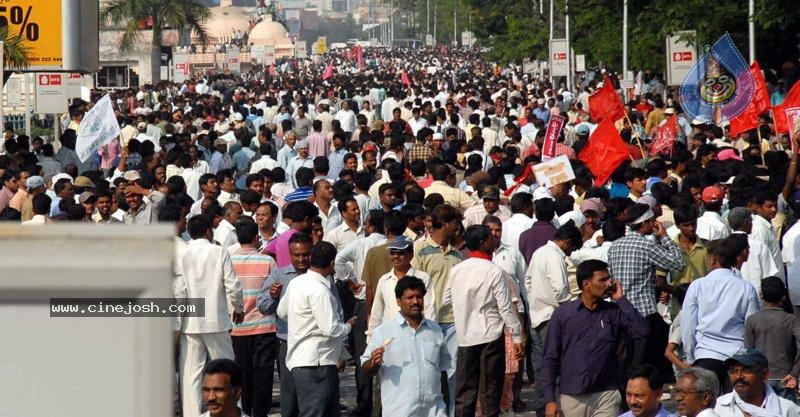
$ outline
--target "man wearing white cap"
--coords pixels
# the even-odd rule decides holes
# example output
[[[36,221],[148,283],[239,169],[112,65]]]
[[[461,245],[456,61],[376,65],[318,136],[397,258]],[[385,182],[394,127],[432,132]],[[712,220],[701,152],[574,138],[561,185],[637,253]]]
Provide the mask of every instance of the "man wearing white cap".
[[[549,121],[550,116],[550,112],[545,106],[545,99],[539,98],[537,101],[537,107],[533,111],[533,115],[546,123]]]
[[[609,266],[613,275],[623,288],[625,294],[639,313],[646,318],[650,326],[650,334],[647,338],[633,339],[633,350],[628,364],[633,365],[644,363],[670,367],[663,356],[668,334],[668,327],[656,310],[655,270],[679,271],[684,268],[685,262],[680,248],[667,234],[662,224],[656,221],[654,212],[648,205],[635,203],[629,210],[631,233],[624,237],[613,242],[608,252]],[[648,237],[655,233],[655,240]]]
[[[298,169],[302,167],[313,169],[313,161],[309,155],[309,144],[307,140],[302,140],[297,142],[295,149],[297,150],[298,154],[289,160],[289,162],[286,171],[287,182],[297,189],[297,185],[295,175]]]
[[[210,164],[211,173],[216,174],[219,170],[230,169],[232,166],[232,161],[230,155],[227,154],[227,143],[223,138],[218,138],[213,142],[214,148]]]

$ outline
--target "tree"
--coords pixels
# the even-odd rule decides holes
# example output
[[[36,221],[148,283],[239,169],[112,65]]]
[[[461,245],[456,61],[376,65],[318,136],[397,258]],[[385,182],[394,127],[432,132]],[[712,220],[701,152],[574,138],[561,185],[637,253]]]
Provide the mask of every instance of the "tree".
[[[160,82],[160,52],[162,31],[167,28],[182,29],[187,29],[194,34],[201,44],[206,45],[208,41],[208,35],[204,23],[211,15],[211,11],[198,0],[112,0],[110,4],[101,11],[101,21],[124,25],[124,31],[121,42],[120,49],[127,52],[132,49],[138,38],[140,22],[152,24],[151,63],[152,83]]]
[[[25,44],[23,38],[16,33],[9,33],[8,26],[0,28],[0,39],[4,39],[3,50],[3,61],[4,68],[15,69],[25,69],[28,65],[28,57],[31,49]]]

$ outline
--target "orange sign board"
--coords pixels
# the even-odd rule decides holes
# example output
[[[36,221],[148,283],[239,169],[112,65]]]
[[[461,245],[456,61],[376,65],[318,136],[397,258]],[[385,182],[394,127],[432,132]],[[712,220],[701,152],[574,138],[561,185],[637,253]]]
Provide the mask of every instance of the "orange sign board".
[[[29,48],[28,63],[31,67],[49,67],[60,68],[62,64],[62,5],[60,0],[0,0],[0,27],[9,26],[9,36],[18,35],[22,40],[23,44]]]

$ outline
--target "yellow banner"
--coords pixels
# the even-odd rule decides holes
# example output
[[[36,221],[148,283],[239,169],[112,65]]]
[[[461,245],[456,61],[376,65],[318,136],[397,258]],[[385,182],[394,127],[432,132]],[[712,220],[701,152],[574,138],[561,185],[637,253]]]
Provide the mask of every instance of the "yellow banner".
[[[61,0],[0,0],[0,27],[9,26],[9,36],[16,34],[22,38],[23,42],[29,49],[29,58],[28,62],[30,66],[40,66],[62,67],[62,12]]]

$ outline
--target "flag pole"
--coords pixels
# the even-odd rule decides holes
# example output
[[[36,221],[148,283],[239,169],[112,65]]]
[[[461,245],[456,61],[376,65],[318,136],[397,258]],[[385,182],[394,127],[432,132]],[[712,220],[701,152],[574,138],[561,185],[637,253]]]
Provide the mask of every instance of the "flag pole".
[[[628,112],[624,112],[625,116],[625,118],[631,127],[631,130],[637,142],[638,147],[639,147],[642,154],[643,159],[646,158],[645,155],[641,141],[637,131],[633,128],[633,125],[627,113]]]

